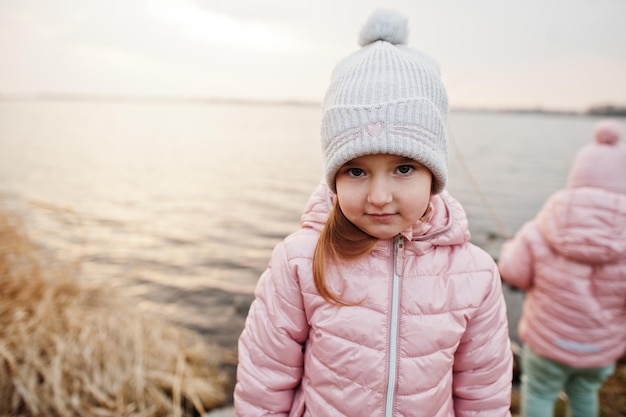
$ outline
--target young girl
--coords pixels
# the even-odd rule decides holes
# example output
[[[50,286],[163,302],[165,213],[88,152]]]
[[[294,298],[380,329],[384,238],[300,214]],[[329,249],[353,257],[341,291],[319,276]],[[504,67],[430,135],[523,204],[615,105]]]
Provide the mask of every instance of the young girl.
[[[512,285],[527,291],[519,327],[520,338],[525,342],[522,360],[522,415],[526,417],[552,416],[555,402],[561,390],[566,392],[573,417],[596,417],[599,411],[598,390],[615,369],[615,362],[626,352],[626,146],[620,142],[621,128],[617,122],[607,120],[597,124],[594,141],[580,150],[570,172],[567,186],[552,195],[534,219],[523,226],[513,239],[503,243],[498,263],[502,277]]]
[[[488,254],[469,243],[468,221],[460,204],[444,191],[447,178],[447,95],[436,63],[419,52],[402,45],[407,39],[406,19],[394,12],[379,11],[365,24],[359,41],[363,48],[341,61],[335,68],[323,105],[322,140],[327,180],[313,193],[301,220],[302,228],[276,246],[268,268],[260,278],[239,345],[238,379],[234,395],[237,416],[490,416],[510,416],[512,361],[504,299],[497,267]]]

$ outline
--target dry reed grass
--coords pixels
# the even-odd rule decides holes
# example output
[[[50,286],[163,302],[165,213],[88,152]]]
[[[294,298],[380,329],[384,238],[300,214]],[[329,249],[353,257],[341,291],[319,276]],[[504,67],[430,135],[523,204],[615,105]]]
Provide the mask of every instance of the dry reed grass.
[[[78,267],[51,260],[28,239],[16,217],[0,211],[0,416],[32,417],[45,416],[71,417],[78,416],[139,416],[144,417],[200,415],[224,403],[226,376],[218,368],[210,346],[196,333],[148,315],[138,309],[136,301],[103,286],[88,285],[77,282]]]

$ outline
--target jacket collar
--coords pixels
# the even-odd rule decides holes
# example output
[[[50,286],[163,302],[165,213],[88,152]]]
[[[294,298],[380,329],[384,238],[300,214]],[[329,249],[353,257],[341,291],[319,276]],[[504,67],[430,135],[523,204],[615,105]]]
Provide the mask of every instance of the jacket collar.
[[[469,227],[466,215],[460,203],[445,190],[441,193],[433,196],[432,195],[427,216],[400,233],[408,241],[429,241],[434,244],[441,245],[450,245],[464,243],[470,239]],[[304,212],[301,217],[300,225],[304,228],[311,228],[321,232],[335,201],[336,195],[322,182],[310,196]]]

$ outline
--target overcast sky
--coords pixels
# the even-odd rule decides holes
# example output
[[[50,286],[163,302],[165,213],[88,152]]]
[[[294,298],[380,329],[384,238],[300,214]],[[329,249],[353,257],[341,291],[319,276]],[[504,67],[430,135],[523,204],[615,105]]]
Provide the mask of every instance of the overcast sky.
[[[453,107],[541,107],[550,109],[583,110],[590,106],[606,104],[626,105],[626,0],[288,0],[0,0],[0,94],[62,93],[149,96],[203,97],[321,101],[332,69],[337,60],[357,49],[357,33],[371,12],[378,7],[393,8],[409,16],[409,44],[438,60]]]

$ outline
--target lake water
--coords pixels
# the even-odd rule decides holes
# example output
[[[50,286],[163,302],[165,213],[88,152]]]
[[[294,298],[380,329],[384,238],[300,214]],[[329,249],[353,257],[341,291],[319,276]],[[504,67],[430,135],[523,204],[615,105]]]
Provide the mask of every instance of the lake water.
[[[141,305],[198,330],[223,345],[234,347],[257,279],[266,266],[273,246],[297,228],[303,206],[322,176],[322,160],[319,142],[320,110],[317,106],[228,104],[190,102],[56,101],[17,100],[0,102],[0,201],[4,208],[22,215],[31,238],[60,260],[81,262],[81,279],[115,286],[141,300]],[[449,191],[464,204],[469,217],[473,241],[496,256],[503,238],[513,232],[534,215],[548,195],[564,185],[571,160],[578,148],[591,140],[591,132],[598,118],[577,116],[459,112],[450,115]],[[505,289],[511,323],[511,335],[514,340],[522,294]]]

